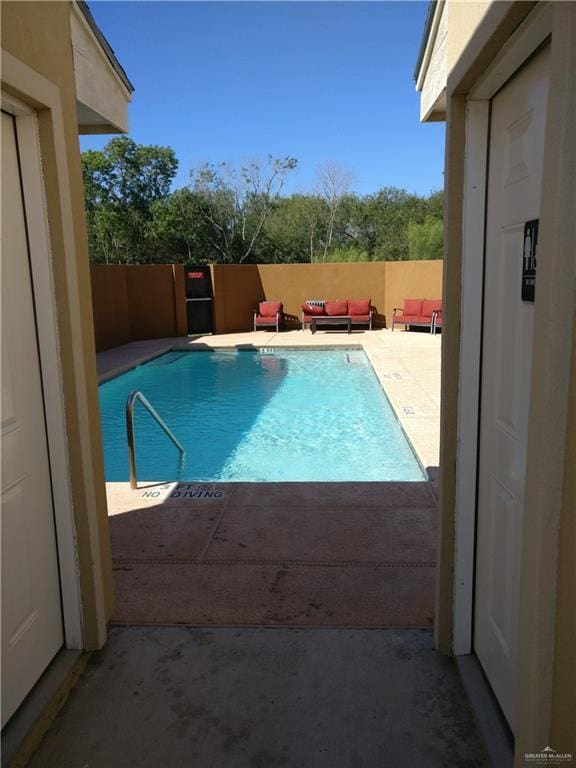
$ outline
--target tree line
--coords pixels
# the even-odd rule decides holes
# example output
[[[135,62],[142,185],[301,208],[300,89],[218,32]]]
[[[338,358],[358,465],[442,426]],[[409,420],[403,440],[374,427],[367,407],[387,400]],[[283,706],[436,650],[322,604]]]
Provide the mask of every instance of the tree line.
[[[442,258],[443,222],[443,194],[440,190],[424,197],[395,187],[384,187],[373,194],[361,196],[353,193],[353,174],[332,162],[319,167],[313,193],[283,195],[288,176],[297,168],[298,162],[293,156],[257,158],[241,165],[205,163],[191,170],[189,185],[171,191],[179,164],[172,148],[140,145],[127,136],[110,140],[101,151],[90,150],[82,153],[82,163],[91,261],[99,263],[272,263],[370,261]]]

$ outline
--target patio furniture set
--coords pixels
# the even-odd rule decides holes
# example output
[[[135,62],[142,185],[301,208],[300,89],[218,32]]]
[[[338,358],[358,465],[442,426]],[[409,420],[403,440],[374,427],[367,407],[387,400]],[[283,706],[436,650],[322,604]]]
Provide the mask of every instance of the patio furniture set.
[[[374,309],[370,299],[355,300],[309,300],[301,305],[301,326],[304,331],[307,325],[314,335],[318,327],[341,327],[351,333],[352,328],[358,326],[367,326],[371,331]],[[395,325],[402,324],[406,326],[429,326],[431,333],[435,334],[437,329],[442,327],[442,300],[404,299],[404,308],[394,308],[392,323],[392,331]],[[284,318],[283,303],[279,301],[262,301],[254,312],[254,331],[263,328],[273,328],[278,332],[284,328]]]

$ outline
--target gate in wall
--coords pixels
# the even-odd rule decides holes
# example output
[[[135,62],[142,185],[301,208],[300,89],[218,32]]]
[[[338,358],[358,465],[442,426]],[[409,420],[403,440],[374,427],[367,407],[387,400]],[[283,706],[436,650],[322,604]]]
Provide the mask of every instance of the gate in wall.
[[[189,335],[213,332],[213,294],[210,267],[206,265],[199,266],[187,265],[185,269],[186,308],[187,316],[187,331]]]

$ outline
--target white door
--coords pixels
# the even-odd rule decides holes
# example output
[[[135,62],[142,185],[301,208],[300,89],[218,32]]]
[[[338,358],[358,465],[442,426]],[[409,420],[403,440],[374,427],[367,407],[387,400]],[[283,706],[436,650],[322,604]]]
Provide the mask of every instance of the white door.
[[[1,415],[2,471],[1,489],[2,581],[1,615],[2,627],[2,727],[9,719],[63,644],[63,633],[59,575],[43,397],[25,220],[14,118],[2,112],[2,205],[1,228],[2,305],[1,309],[2,373],[2,411]]]
[[[515,726],[518,603],[524,502],[528,412],[529,405],[534,304],[521,300],[521,289],[525,222],[539,218],[549,70],[549,49],[545,49],[528,62],[492,100],[489,156],[486,237],[478,497],[474,638],[475,650],[511,728]]]

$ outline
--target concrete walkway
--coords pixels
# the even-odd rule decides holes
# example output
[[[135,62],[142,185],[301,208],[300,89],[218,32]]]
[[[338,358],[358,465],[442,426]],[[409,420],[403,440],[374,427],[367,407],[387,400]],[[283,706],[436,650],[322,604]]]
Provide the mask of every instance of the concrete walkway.
[[[33,768],[477,768],[487,764],[453,661],[435,654],[429,630],[361,630],[232,629],[204,630],[170,627],[113,628],[106,648],[93,657],[83,677],[29,765]]]

